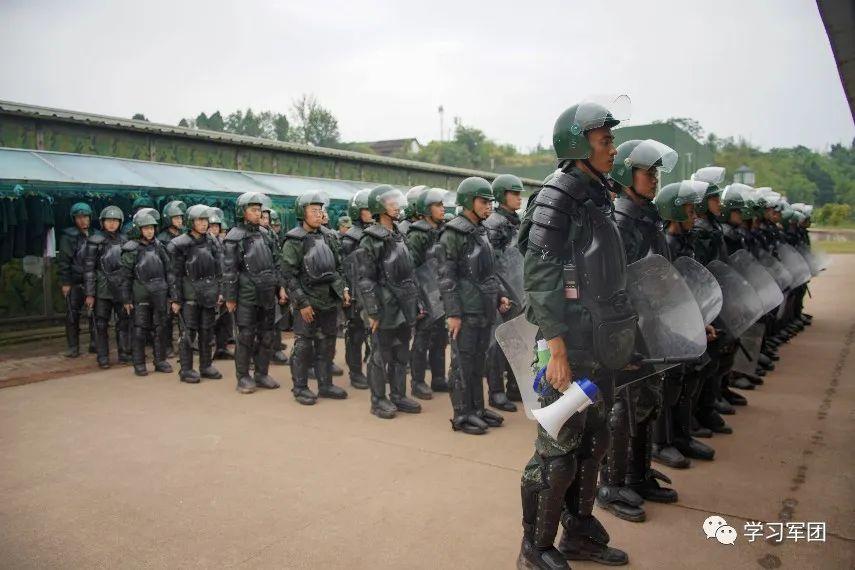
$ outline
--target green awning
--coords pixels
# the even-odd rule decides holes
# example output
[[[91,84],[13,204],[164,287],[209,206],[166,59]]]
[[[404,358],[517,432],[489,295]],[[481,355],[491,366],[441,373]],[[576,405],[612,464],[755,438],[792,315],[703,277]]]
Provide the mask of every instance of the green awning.
[[[0,148],[0,184],[7,187],[19,184],[58,192],[73,191],[82,187],[93,190],[102,189],[109,191],[145,191],[150,194],[199,193],[226,193],[235,195],[250,191],[262,192],[273,197],[296,197],[309,190],[320,190],[326,192],[332,200],[347,201],[359,190],[377,185],[369,182],[352,181],[260,173],[159,163],[126,159],[10,148]]]

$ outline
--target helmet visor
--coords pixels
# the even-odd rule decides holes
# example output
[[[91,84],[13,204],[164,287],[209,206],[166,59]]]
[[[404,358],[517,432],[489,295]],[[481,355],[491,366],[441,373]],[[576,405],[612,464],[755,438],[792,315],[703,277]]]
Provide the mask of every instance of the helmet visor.
[[[712,166],[699,169],[690,177],[694,180],[705,182],[711,185],[719,186],[724,182],[726,170],[725,168],[716,166]]]
[[[407,205],[407,201],[406,197],[402,191],[398,189],[390,189],[377,196],[378,202],[383,206],[385,213],[394,219],[398,219]]]
[[[658,167],[662,171],[667,173],[672,171],[678,160],[678,156],[676,151],[664,144],[652,139],[648,139],[643,141],[635,147],[626,159],[627,166],[634,168],[641,168],[647,170],[654,167]]]
[[[680,187],[674,202],[678,206],[686,204],[700,204],[703,200],[707,189],[709,185],[705,182],[690,180],[685,180],[680,182]]]

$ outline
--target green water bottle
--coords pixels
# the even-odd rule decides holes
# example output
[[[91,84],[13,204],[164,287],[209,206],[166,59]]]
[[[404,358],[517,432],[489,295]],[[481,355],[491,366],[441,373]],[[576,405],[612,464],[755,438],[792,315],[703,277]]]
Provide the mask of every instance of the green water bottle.
[[[551,356],[551,353],[548,347],[547,341],[545,339],[541,339],[537,341],[537,363],[536,367],[539,370],[547,366]]]

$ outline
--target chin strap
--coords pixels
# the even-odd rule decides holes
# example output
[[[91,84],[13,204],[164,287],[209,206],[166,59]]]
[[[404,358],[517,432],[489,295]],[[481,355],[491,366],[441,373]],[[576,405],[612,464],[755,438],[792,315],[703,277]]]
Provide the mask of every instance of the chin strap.
[[[606,188],[610,190],[612,188],[604,174],[599,171],[593,167],[589,160],[586,158],[582,159],[582,163],[596,175],[601,182]]]

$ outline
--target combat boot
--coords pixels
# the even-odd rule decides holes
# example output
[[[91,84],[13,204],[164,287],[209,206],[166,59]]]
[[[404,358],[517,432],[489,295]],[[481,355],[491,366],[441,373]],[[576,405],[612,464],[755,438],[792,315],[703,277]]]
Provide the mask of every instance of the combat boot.
[[[397,409],[404,413],[420,413],[422,408],[418,402],[407,397],[405,393],[406,381],[406,368],[402,365],[398,363],[391,364],[392,369],[390,387],[390,399]]]

